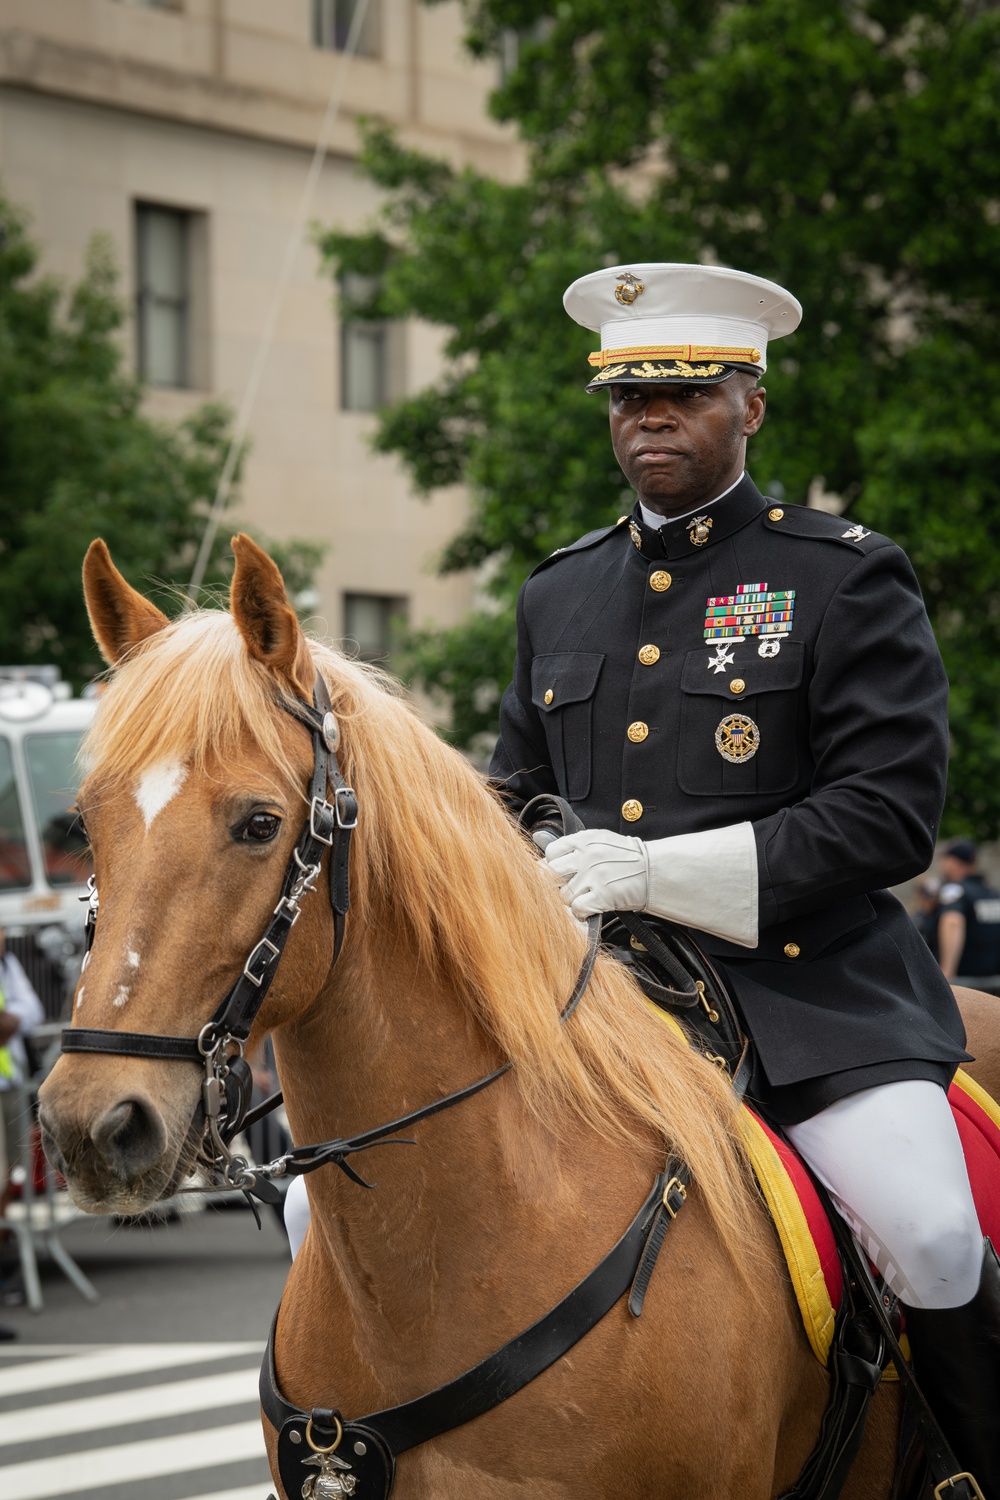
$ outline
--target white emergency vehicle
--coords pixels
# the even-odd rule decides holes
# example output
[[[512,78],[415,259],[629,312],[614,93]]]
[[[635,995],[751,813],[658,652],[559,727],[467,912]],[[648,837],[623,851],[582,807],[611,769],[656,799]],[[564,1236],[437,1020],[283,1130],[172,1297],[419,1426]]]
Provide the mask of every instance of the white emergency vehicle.
[[[55,667],[0,667],[0,921],[12,951],[20,958],[53,1021],[60,1018],[78,974],[82,953],[87,882],[92,870],[84,838],[72,808],[79,780],[77,756],[82,736],[91,722],[96,704],[93,698],[74,699]]]

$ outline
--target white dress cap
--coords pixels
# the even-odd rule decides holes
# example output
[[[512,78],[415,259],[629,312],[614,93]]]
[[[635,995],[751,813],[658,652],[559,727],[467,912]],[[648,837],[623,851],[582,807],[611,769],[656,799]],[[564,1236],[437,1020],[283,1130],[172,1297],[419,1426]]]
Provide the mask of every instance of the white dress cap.
[[[599,370],[588,390],[616,381],[631,383],[717,383],[741,368],[761,373],[766,369],[767,341],[794,332],[802,317],[801,305],[791,294],[769,280],[728,268],[684,263],[637,263],[593,272],[575,281],[564,294],[564,306],[571,317],[583,326],[601,334],[601,349],[588,359]]]

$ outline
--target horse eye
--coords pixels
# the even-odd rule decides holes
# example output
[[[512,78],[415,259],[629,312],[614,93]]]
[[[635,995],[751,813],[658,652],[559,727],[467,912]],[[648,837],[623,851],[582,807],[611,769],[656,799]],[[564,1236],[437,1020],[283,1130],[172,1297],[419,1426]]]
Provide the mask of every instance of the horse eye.
[[[277,814],[262,812],[258,812],[251,816],[238,835],[241,841],[260,843],[267,843],[275,838],[281,826],[281,819]]]

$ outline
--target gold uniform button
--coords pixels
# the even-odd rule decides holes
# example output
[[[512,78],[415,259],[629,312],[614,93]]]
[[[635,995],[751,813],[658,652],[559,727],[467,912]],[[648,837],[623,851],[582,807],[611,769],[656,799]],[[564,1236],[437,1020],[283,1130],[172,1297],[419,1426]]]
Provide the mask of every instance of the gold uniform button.
[[[774,507],[768,513],[768,519],[775,523],[784,518],[784,512],[782,508]]]
[[[647,738],[649,731],[647,724],[641,721],[636,721],[629,725],[627,732],[627,736],[629,740],[635,743],[640,743]]]
[[[638,821],[641,817],[643,812],[643,807],[640,801],[633,799],[629,799],[622,805],[622,814],[625,820],[632,822]]]
[[[793,942],[789,942],[784,947],[784,952],[786,956],[793,959],[800,956],[801,950],[799,945]]]
[[[544,695],[544,702],[546,705],[551,704],[554,698],[554,693],[552,689],[547,689]]]
[[[662,570],[658,570],[650,576],[649,580],[650,586],[654,591],[661,592],[668,590],[671,586],[672,580],[671,575],[667,572]]]
[[[648,644],[639,649],[638,656],[640,663],[647,666],[655,664],[659,659],[661,654],[659,648],[652,644]]]
[[[731,692],[738,695],[742,693],[745,689],[745,681],[740,678],[734,678],[729,684]]]

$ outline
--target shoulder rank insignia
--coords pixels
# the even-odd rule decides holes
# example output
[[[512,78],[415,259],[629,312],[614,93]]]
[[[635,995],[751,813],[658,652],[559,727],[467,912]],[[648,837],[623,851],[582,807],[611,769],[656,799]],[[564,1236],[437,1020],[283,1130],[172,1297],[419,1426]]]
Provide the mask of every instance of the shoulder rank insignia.
[[[734,595],[709,597],[706,602],[704,637],[706,642],[729,640],[739,641],[752,636],[760,637],[758,654],[765,658],[776,656],[780,650],[781,639],[791,633],[793,626],[795,590],[769,591],[765,582],[739,585]],[[726,663],[720,654],[718,662],[710,658],[709,666],[721,671]]]
[[[858,523],[842,534],[842,539],[858,542],[868,537],[872,533]]]

